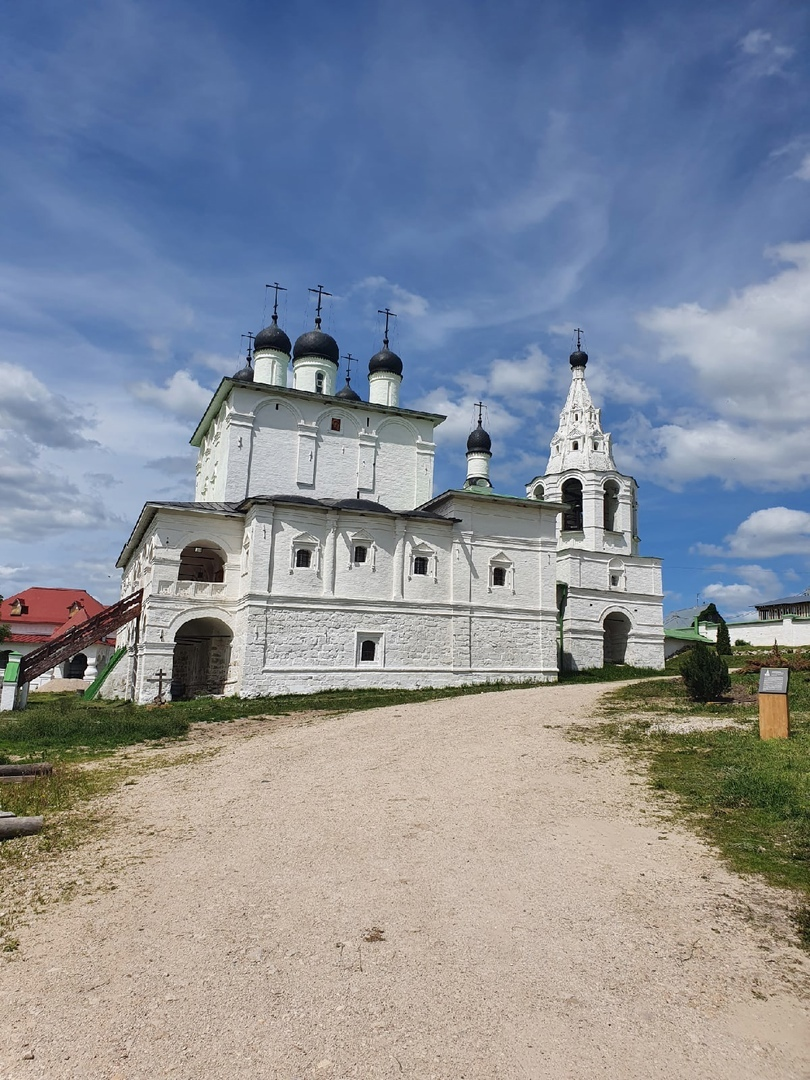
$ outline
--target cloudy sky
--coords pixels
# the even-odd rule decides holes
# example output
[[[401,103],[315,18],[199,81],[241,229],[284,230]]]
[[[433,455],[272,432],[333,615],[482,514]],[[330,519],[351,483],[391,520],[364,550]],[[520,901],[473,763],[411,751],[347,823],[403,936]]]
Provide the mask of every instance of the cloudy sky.
[[[36,584],[84,587],[106,601],[118,595],[117,556],[145,499],[191,498],[194,455],[187,441],[220,377],[241,367],[241,336],[266,322],[265,283],[286,285],[280,320],[292,338],[312,325],[310,287],[322,282],[332,294],[324,323],[345,351],[366,360],[380,345],[379,307],[398,312],[392,344],[405,360],[403,404],[448,413],[439,433],[438,490],[461,483],[473,400],[487,402],[497,489],[514,494],[543,470],[568,381],[573,326],[585,327],[589,384],[615,442],[618,466],[639,479],[642,553],[664,557],[667,610],[713,599],[726,614],[810,586],[810,115],[810,8],[792,2],[684,2],[674,5],[601,0],[425,0],[329,3],[187,0],[33,0],[5,7],[0,70],[0,593]]]

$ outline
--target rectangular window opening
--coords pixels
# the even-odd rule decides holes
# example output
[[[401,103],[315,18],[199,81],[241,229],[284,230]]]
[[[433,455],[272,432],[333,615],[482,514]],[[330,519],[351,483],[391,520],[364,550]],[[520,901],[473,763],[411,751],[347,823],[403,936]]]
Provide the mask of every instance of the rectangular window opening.
[[[413,571],[414,575],[423,576],[428,576],[428,569],[429,561],[427,557],[423,556],[418,556],[414,558]]]
[[[341,418],[331,418],[331,430],[340,432],[341,428]]]

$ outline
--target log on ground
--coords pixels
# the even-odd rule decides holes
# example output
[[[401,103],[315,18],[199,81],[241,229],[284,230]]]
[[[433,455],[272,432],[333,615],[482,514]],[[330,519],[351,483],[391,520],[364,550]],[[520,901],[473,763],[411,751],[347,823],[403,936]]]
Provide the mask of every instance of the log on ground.
[[[52,764],[48,762],[38,762],[34,763],[6,764],[0,765],[0,777],[5,776],[26,776],[51,775],[53,770]]]
[[[43,828],[44,820],[40,815],[36,817],[20,817],[0,818],[0,840],[8,839],[21,836],[37,834]]]

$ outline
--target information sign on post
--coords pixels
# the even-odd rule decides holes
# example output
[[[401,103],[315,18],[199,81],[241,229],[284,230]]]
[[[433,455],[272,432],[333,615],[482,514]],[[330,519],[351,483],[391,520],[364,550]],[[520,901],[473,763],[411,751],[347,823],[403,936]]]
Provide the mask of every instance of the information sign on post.
[[[789,738],[789,711],[788,702],[789,668],[761,668],[758,692],[760,738]]]

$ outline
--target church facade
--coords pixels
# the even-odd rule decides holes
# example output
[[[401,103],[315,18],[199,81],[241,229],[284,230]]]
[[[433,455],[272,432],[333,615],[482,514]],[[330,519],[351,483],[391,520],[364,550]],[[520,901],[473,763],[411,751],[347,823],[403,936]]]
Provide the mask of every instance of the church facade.
[[[412,687],[556,679],[561,665],[578,669],[615,661],[657,669],[663,666],[661,561],[638,555],[635,481],[616,472],[610,442],[584,383],[587,355],[579,349],[571,357],[572,383],[545,473],[527,484],[525,498],[496,494],[488,477],[492,443],[480,420],[468,441],[466,478],[460,487],[433,497],[434,431],[445,417],[401,407],[402,360],[385,343],[370,363],[367,401],[349,385],[338,390],[339,346],[319,325],[292,344],[274,317],[257,337],[245,368],[222,381],[190,441],[198,448],[195,502],[147,502],[119,558],[123,596],[144,589],[142,617],[120,631],[117,644],[131,647],[103,692],[149,702],[162,684],[174,698],[220,693],[250,696],[350,687]]]

